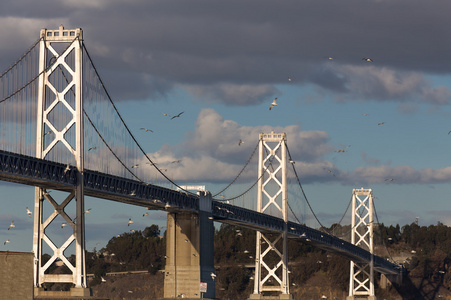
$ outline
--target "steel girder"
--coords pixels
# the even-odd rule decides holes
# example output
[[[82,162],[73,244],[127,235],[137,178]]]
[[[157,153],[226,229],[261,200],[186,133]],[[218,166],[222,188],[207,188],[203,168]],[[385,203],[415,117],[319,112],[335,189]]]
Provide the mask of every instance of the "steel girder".
[[[199,211],[199,200],[198,196],[136,181],[89,170],[85,170],[84,180],[85,184],[85,195],[136,205],[145,206],[155,209]],[[71,166],[70,171],[66,171],[66,165],[0,150],[0,180],[40,187],[61,190],[73,189],[76,184],[75,168]],[[232,224],[258,230],[277,233],[283,231],[284,223],[282,219],[251,210],[216,201],[212,202],[212,215],[216,221]],[[288,222],[288,238],[300,238],[321,248],[338,253],[356,261],[367,262],[371,260],[371,254],[367,251],[350,243],[315,229],[296,223]],[[385,274],[398,274],[402,271],[399,266],[388,261],[381,257],[374,256],[374,269]]]

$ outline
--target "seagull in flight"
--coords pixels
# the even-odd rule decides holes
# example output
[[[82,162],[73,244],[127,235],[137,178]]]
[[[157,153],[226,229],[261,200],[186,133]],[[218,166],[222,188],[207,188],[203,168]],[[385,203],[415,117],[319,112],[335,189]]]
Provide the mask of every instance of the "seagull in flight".
[[[269,108],[269,110],[273,109],[271,108],[278,105],[277,104],[276,102],[278,98],[276,97],[271,104]]]
[[[96,147],[90,147],[88,150],[88,151],[95,150],[98,148]]]
[[[326,169],[324,170],[326,170],[331,174],[334,176],[336,176],[333,172],[332,170],[324,168]]]
[[[67,164],[65,170],[64,169],[64,174],[65,174],[70,171],[70,166],[71,165]]]
[[[31,219],[32,213],[29,209],[30,208],[26,207],[27,214]]]
[[[153,130],[146,128],[140,128],[140,129],[145,131],[146,132],[151,131],[149,132],[153,132]]]
[[[185,111],[179,113],[179,114],[172,117],[171,120],[175,118],[177,118],[181,116],[181,114],[185,113],[183,112]]]
[[[138,168],[139,166],[139,164],[136,164],[131,167],[132,168]]]
[[[66,226],[68,225],[66,224],[68,223],[64,222],[61,224],[61,228],[65,227]]]
[[[143,214],[143,217],[148,215],[150,214],[146,212],[146,213]]]
[[[238,147],[239,146],[244,143],[244,142],[240,139],[238,143]]]
[[[217,276],[215,273],[211,272],[211,274],[210,275],[213,280],[215,280]]]
[[[374,61],[370,58],[365,57],[361,59],[365,61],[368,62],[372,62]]]
[[[347,151],[346,149],[350,147],[350,145],[346,147],[338,150],[334,152],[343,153]]]
[[[85,210],[84,213],[90,213],[91,209],[90,207],[89,209]]]
[[[380,122],[382,123],[378,123],[378,125],[384,125],[386,123],[384,122]]]
[[[8,240],[4,241],[4,245],[8,244],[6,243],[10,243],[10,242],[9,238]]]
[[[172,163],[180,163],[182,161],[180,160],[176,160],[174,161],[170,162]]]
[[[15,227],[14,222],[15,221],[11,221],[11,223],[8,228],[9,231],[10,229]]]
[[[129,218],[128,225],[129,227],[130,225],[131,224],[135,223],[130,219],[132,218]]]

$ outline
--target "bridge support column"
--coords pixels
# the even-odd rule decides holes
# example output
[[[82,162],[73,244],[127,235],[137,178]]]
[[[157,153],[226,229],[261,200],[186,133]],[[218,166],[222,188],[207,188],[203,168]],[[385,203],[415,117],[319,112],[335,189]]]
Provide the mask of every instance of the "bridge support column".
[[[288,206],[287,201],[287,165],[286,133],[276,133],[272,132],[267,134],[261,133],[259,139],[258,193],[257,196],[257,211],[262,213],[273,208],[285,222],[285,230],[277,236],[273,236],[257,231],[256,242],[256,247],[254,293],[250,295],[250,299],[263,299],[271,297],[267,299],[292,299],[289,290],[287,239],[287,225],[288,219],[287,210]]]
[[[367,264],[358,263],[351,261],[350,264],[350,276],[349,295],[346,300],[363,299],[376,300],[374,289],[374,285],[373,236],[373,200],[372,189],[353,189],[352,202],[351,243],[361,247],[369,251],[371,255],[371,261]]]
[[[210,192],[200,192],[200,209],[199,213],[176,212],[169,212],[167,218],[167,231],[166,260],[164,284],[164,299],[181,298],[187,298],[194,299],[198,298],[209,299],[215,299],[215,284],[214,280],[216,276],[214,268],[214,231],[213,220],[211,210],[211,204],[212,198]]]
[[[76,176],[77,184],[75,188],[68,190],[69,195],[62,201],[57,200],[56,191],[51,196],[47,189],[35,188],[35,211],[33,245],[33,249],[35,256],[35,278],[34,283],[37,293],[41,291],[44,283],[69,283],[74,290],[72,294],[90,295],[86,280],[85,243],[84,218],[84,184],[83,180],[84,166],[83,152],[84,146],[82,81],[83,83],[83,69],[82,48],[83,34],[80,28],[67,30],[62,25],[56,30],[42,29],[40,33],[39,84],[37,112],[36,157],[67,164],[64,176]],[[62,244],[56,244],[50,238],[50,227],[57,217],[61,220],[61,229],[67,225],[66,231],[72,228],[72,232]],[[69,274],[49,274],[48,269],[55,262],[60,261],[69,269]],[[49,201],[54,210],[46,219],[43,213],[45,200]],[[72,253],[64,253],[74,243],[75,265],[65,256]],[[75,215],[66,213],[65,208],[73,199],[75,203]],[[49,246],[51,258],[44,264],[43,263],[44,245]]]

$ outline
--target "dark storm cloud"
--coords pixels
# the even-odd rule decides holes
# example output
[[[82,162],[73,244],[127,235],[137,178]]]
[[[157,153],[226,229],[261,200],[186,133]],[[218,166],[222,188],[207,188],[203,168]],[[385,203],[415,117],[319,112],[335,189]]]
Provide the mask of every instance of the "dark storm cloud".
[[[258,90],[262,87],[286,82],[287,75],[295,78],[295,84],[313,83],[325,90],[360,96],[363,92],[354,84],[357,74],[339,72],[339,68],[324,68],[329,56],[334,58],[333,63],[345,67],[356,67],[364,65],[363,57],[371,57],[374,61],[373,66],[398,72],[399,76],[409,76],[413,73],[428,73],[443,74],[451,72],[451,62],[448,58],[451,48],[451,41],[446,34],[451,22],[447,14],[451,8],[450,1],[363,1],[357,0],[335,1],[232,1],[223,2],[193,1],[52,1],[4,1],[0,6],[0,25],[9,30],[0,33],[0,38],[9,38],[8,46],[2,46],[0,65],[5,69],[11,62],[12,55],[22,53],[38,36],[40,27],[56,28],[60,25],[83,28],[86,45],[102,74],[111,74],[104,78],[106,86],[120,99],[158,97],[167,93],[176,85],[193,86],[198,95],[213,95],[229,105],[247,105],[259,102],[254,93],[242,94],[238,102],[223,92],[224,85],[246,92],[253,87]],[[425,86],[424,79],[418,81],[424,101],[442,105],[449,102],[449,91]],[[378,81],[366,81],[367,85],[373,85],[365,95],[376,100],[399,99],[409,96],[411,92],[395,95],[387,94],[381,97],[377,89]]]

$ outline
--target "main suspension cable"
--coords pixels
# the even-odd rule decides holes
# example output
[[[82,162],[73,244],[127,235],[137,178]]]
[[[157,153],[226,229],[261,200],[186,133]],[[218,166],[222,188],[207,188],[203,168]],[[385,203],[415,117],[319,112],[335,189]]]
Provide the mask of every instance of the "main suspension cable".
[[[137,141],[136,139],[126,124],[114,103],[107,90],[92,60],[86,47],[83,42],[82,46],[86,53],[90,62],[105,93],[107,97],[117,114],[128,133],[135,143],[136,145],[142,153],[147,159],[157,170],[163,177],[175,186],[181,190],[185,192],[190,194],[195,195],[195,194],[183,188],[177,184],[163,173],[149,157]]]
[[[231,186],[239,177],[248,165],[250,162],[257,149],[259,145],[259,143],[257,143],[257,145],[254,149],[251,155],[247,161],[244,166],[235,178],[223,189],[212,196],[212,197],[216,197],[216,196],[221,194]]]

